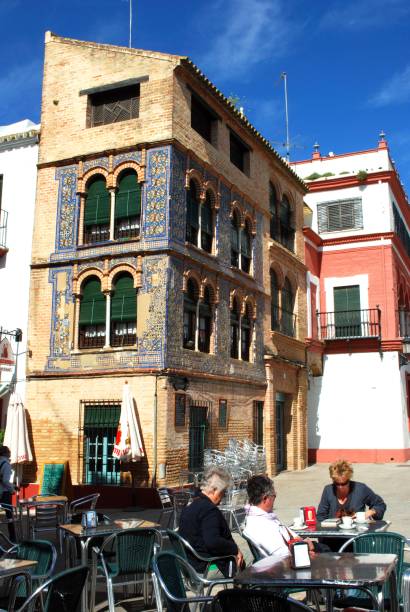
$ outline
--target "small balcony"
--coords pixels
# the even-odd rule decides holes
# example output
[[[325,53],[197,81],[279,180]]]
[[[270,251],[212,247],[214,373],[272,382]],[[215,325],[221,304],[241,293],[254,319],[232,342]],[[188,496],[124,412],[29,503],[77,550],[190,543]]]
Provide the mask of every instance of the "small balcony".
[[[0,256],[4,255],[8,251],[7,246],[7,230],[8,212],[4,210],[0,210]]]
[[[292,337],[296,337],[296,315],[293,313],[283,309],[277,306],[273,306],[271,312],[271,330],[276,331],[288,336]]]
[[[381,312],[379,308],[369,309],[355,310],[332,312],[321,312],[317,313],[318,320],[319,338],[322,340],[348,340],[362,338],[373,338],[381,340]]]

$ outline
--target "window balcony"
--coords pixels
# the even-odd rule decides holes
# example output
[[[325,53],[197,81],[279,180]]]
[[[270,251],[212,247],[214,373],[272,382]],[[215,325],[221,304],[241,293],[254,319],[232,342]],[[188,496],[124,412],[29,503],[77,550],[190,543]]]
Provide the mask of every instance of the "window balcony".
[[[283,309],[277,306],[273,306],[271,313],[271,327],[272,331],[276,331],[288,336],[292,337],[296,337],[296,323],[297,319],[294,313]]]
[[[8,212],[4,210],[0,210],[0,256],[4,255],[7,251],[7,230]]]
[[[369,309],[355,310],[332,312],[323,312],[317,313],[320,339],[325,340],[348,340],[362,338],[375,338],[380,340],[381,336],[381,312],[379,308]]]

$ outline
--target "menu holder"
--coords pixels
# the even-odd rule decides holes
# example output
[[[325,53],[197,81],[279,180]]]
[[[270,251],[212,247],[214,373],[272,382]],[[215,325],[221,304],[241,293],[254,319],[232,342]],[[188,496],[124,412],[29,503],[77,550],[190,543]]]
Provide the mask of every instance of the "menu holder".
[[[290,549],[292,561],[292,567],[295,569],[306,568],[310,567],[311,563],[310,564],[309,548],[307,543],[303,541],[295,541],[290,545]]]
[[[89,510],[82,513],[82,519],[81,523],[82,527],[89,529],[96,528],[98,524],[98,519],[97,512],[94,510]]]

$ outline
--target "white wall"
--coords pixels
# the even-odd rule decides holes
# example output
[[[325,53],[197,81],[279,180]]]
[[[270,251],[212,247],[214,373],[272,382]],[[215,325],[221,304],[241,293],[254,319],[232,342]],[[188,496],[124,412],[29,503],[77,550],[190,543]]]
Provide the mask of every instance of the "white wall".
[[[392,449],[409,447],[409,438],[407,430],[405,395],[401,378],[405,376],[399,372],[398,352],[385,352],[382,357],[377,353],[332,354],[324,356],[324,369],[323,376],[310,378],[310,387],[308,395],[308,448],[333,449]]]
[[[19,352],[25,352],[27,341],[28,307],[31,251],[36,183],[36,166],[38,154],[38,144],[32,144],[18,147],[18,141],[10,143],[10,147],[6,148],[4,142],[0,146],[0,172],[3,176],[3,188],[1,208],[8,212],[7,242],[8,253],[0,258],[0,326],[8,330],[19,328],[23,330],[23,340],[19,346]],[[19,382],[25,380],[25,366],[26,354],[19,357],[17,374]],[[18,383],[18,391],[24,400],[25,383]],[[13,350],[16,344],[12,340]]]
[[[290,163],[291,167],[297,172],[302,179],[314,173],[323,174],[329,172],[334,174],[328,179],[342,178],[356,174],[361,170],[368,172],[378,172],[382,170],[392,170],[392,166],[387,149],[377,149],[366,152],[359,152],[351,154],[328,156],[299,163]],[[324,176],[321,180],[327,180]]]

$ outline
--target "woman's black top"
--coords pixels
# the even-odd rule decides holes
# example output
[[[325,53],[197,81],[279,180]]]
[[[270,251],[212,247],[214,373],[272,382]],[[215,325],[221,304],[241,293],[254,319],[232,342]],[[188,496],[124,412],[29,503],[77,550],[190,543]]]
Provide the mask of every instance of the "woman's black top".
[[[336,486],[333,484],[325,485],[317,512],[317,520],[322,521],[328,518],[334,518],[338,510],[342,509],[347,512],[354,512],[365,511],[367,508],[377,511],[373,518],[376,520],[381,520],[386,510],[386,505],[381,497],[372,491],[366,484],[354,481],[350,481],[349,491],[346,502],[342,505],[339,504],[336,494]]]
[[[236,556],[238,553],[238,547],[233,539],[227,523],[223,515],[216,505],[205,495],[201,493],[192,502],[192,503],[184,508],[181,514],[179,528],[179,534],[190,543],[193,548],[202,556],[222,556],[229,555]],[[208,563],[201,561],[188,554],[189,561],[198,572],[204,572]],[[218,562],[219,569],[225,574],[227,574],[229,562],[224,563]]]

